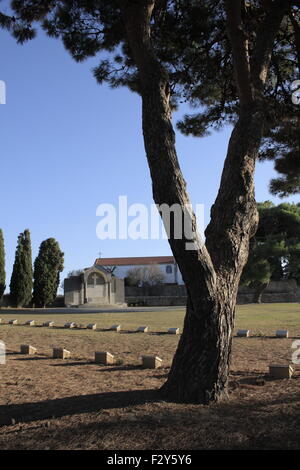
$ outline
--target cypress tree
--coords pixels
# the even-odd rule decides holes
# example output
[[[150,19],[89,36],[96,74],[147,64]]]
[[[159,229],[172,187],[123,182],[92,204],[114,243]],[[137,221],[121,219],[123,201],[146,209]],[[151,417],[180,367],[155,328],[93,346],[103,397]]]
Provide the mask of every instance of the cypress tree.
[[[63,269],[64,258],[64,254],[60,249],[58,242],[53,238],[49,238],[41,243],[38,255],[34,263],[34,276],[33,299],[34,305],[44,307],[54,301],[56,297],[59,284],[60,273]]]
[[[21,307],[30,303],[32,296],[33,277],[32,266],[32,256],[31,245],[30,232],[27,228],[24,232],[19,234],[14,263],[10,284],[10,297],[12,305],[17,307]]]
[[[5,254],[4,243],[3,232],[1,228],[0,230],[0,302],[1,300],[3,295],[6,287],[5,283],[6,279],[5,266]]]

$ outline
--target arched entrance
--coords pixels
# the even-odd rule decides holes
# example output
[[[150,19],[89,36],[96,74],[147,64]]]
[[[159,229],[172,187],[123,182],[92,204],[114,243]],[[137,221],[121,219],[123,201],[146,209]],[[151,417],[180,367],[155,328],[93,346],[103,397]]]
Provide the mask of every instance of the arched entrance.
[[[87,303],[97,303],[104,304],[109,303],[108,292],[108,285],[104,276],[100,273],[92,272],[88,274],[86,282],[86,293]]]

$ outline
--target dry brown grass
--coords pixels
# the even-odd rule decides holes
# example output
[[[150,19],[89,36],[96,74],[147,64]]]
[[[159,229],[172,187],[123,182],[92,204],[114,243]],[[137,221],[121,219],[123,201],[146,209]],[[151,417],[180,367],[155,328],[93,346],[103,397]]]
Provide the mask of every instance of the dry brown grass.
[[[0,449],[140,449],[299,449],[300,367],[296,365],[296,371],[292,380],[270,380],[265,375],[270,362],[290,363],[293,338],[300,337],[300,308],[296,303],[277,306],[242,306],[238,308],[237,329],[249,326],[257,335],[250,338],[234,338],[229,402],[207,406],[169,403],[161,399],[158,390],[165,380],[178,342],[178,336],[163,334],[169,327],[182,327],[183,310],[137,313],[103,314],[17,315],[1,312],[1,319],[17,318],[23,323],[32,317],[39,323],[52,318],[60,327],[52,329],[38,327],[0,325],[0,339],[6,343],[8,352],[6,365],[1,365],[0,404]],[[92,362],[96,350],[107,350],[123,361],[123,365],[101,366]],[[143,370],[140,366],[140,356],[145,353],[156,354],[163,358],[163,368],[158,370]],[[84,329],[68,330],[61,328],[64,323],[71,320],[84,324],[97,321],[99,330],[93,331]],[[51,358],[52,348],[61,346],[71,350],[72,358],[64,361]],[[20,344],[30,344],[38,348],[37,357],[19,355]],[[288,325],[292,338],[286,339],[273,338],[274,331]],[[125,331],[118,333],[104,330],[117,323],[121,323]],[[135,333],[139,325],[151,325],[150,334]],[[258,311],[266,318],[256,316]]]

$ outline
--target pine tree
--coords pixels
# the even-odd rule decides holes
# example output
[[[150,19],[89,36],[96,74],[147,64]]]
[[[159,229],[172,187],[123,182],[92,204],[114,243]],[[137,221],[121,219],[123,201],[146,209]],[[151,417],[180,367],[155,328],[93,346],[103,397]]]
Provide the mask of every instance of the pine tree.
[[[64,258],[64,254],[60,249],[58,242],[53,238],[49,238],[41,243],[38,255],[34,263],[34,277],[33,298],[33,302],[35,306],[45,307],[46,305],[51,303],[55,300],[59,283],[60,273],[63,269]]]
[[[260,219],[257,232],[251,241],[248,261],[244,268],[241,279],[241,284],[256,288],[257,296],[256,302],[260,302],[263,293],[265,289],[272,280],[276,281],[284,279],[296,279],[299,283],[300,273],[300,205],[286,203],[276,206],[269,201],[258,204]]]
[[[5,254],[4,243],[3,232],[1,228],[0,230],[0,302],[1,300],[3,295],[6,287],[5,283],[6,279],[5,266]]]
[[[255,233],[258,223],[258,213],[254,195],[254,172],[267,122],[273,130],[279,123],[271,117],[278,103],[285,103],[284,84],[298,78],[296,52],[294,37],[290,35],[291,27],[290,15],[296,15],[299,22],[299,0],[254,0],[250,2],[243,0],[208,0],[204,3],[197,0],[98,0],[94,2],[84,0],[44,2],[37,0],[14,0],[12,4],[15,14],[26,24],[39,20],[49,35],[61,39],[76,61],[81,61],[88,57],[98,55],[99,64],[94,73],[99,82],[107,82],[114,87],[125,85],[140,94],[142,103],[142,122],[145,150],[152,180],[153,199],[158,206],[179,204],[184,215],[187,211],[191,227],[196,227],[195,215],[189,210],[190,200],[177,155],[172,115],[175,105],[184,100],[199,108],[198,116],[184,121],[180,127],[188,133],[203,135],[211,128],[220,128],[229,121],[234,127],[225,158],[219,191],[211,211],[211,219],[206,231],[205,243],[195,234],[193,241],[195,250],[186,250],[186,243],[191,241],[189,237],[176,238],[171,234],[168,241],[187,287],[188,297],[184,327],[167,380],[162,389],[169,399],[186,402],[207,403],[227,398],[232,336],[234,325],[236,296],[241,274],[248,257],[249,240]],[[210,155],[204,155],[207,159],[207,177],[210,177]]]
[[[270,188],[271,193],[283,197],[300,192],[300,114],[298,98],[293,104],[290,114],[283,119],[281,125],[276,128],[273,132],[274,150],[273,159],[275,159],[275,169],[281,176],[277,178],[271,179]],[[289,17],[290,19],[296,51],[298,74],[298,80],[300,76],[300,35],[299,8],[297,12],[292,10]],[[296,95],[299,96],[299,88]],[[299,83],[299,81],[294,82]]]
[[[32,270],[32,257],[30,233],[28,229],[19,234],[12,274],[10,284],[10,297],[12,305],[17,307],[21,307],[30,303],[32,298],[33,273]]]
[[[261,160],[265,159],[274,160],[274,164],[275,170],[279,173],[279,177],[273,178],[270,183],[270,192],[282,198],[294,194],[300,194],[300,115],[294,116],[284,120],[275,130],[271,131],[269,138],[265,139],[261,154]]]

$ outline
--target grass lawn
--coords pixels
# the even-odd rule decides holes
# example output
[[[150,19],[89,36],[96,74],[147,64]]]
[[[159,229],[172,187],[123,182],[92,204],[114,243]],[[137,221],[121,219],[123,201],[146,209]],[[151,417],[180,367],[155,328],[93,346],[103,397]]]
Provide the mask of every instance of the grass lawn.
[[[208,406],[179,404],[163,401],[158,391],[167,376],[179,337],[165,333],[170,326],[182,328],[184,309],[120,313],[51,314],[48,310],[44,315],[1,310],[0,340],[5,342],[7,349],[7,363],[0,366],[0,449],[7,449],[168,449],[299,449],[300,436],[299,425],[300,397],[300,365],[296,365],[292,380],[271,380],[267,375],[269,363],[290,363],[293,350],[291,346],[295,339],[300,339],[300,304],[281,304],[242,305],[237,307],[236,328],[251,329],[251,338],[234,338],[230,383],[230,396],[228,402]],[[155,370],[141,369],[139,357],[143,354],[158,354],[163,360],[163,368]],[[94,351],[112,352],[119,361],[119,365],[103,366],[93,363]],[[50,358],[54,347],[65,347],[71,351],[71,358],[64,361]],[[39,350],[36,358],[19,354],[21,344],[30,344]],[[289,329],[290,339],[279,339],[274,337],[275,329]],[[62,327],[66,321],[75,321],[80,327],[74,330],[67,330]],[[117,333],[106,330],[113,324],[122,324],[122,331]],[[39,326],[46,320],[54,320],[55,328],[51,329]],[[137,326],[149,325],[150,331],[146,334],[136,332]],[[86,330],[85,325],[97,322],[97,331]],[[37,325],[32,327],[20,325],[30,319],[34,319]],[[12,318],[18,319],[19,325],[13,326],[5,324]]]
[[[61,313],[51,313],[51,309],[47,309],[43,314],[38,313],[19,310],[4,309],[0,309],[0,316],[4,323],[12,319],[18,319],[19,323],[24,323],[25,320],[32,319],[41,324],[48,320],[53,320],[56,325],[63,326],[66,322],[71,321],[85,325],[93,322],[98,324],[99,328],[108,328],[115,323],[120,323],[124,329],[134,329],[141,325],[150,324],[153,330],[165,329],[173,325],[182,329],[184,315],[185,311],[184,307],[167,310],[159,310],[159,306],[156,311],[149,311],[145,308],[145,312],[135,311],[134,308],[129,312],[123,313],[94,313],[87,311],[79,314],[73,313],[67,313],[62,309]],[[298,328],[300,324],[300,304],[296,303],[279,303],[277,304],[254,304],[238,305],[236,315],[236,328],[250,328],[256,331],[260,329],[266,330],[286,327],[293,328]]]
[[[277,304],[263,304],[257,305],[253,304],[243,305],[237,305],[237,311],[236,326],[241,329],[246,328],[253,330],[253,332],[257,332],[261,329],[263,333],[276,329],[288,329],[292,331],[297,330],[298,332],[300,325],[300,304],[296,303],[279,303]]]

